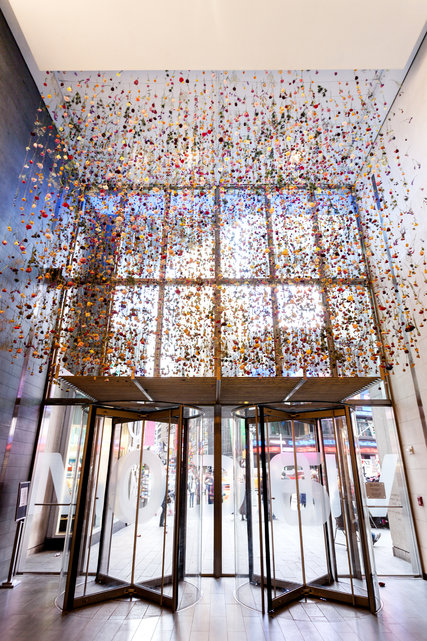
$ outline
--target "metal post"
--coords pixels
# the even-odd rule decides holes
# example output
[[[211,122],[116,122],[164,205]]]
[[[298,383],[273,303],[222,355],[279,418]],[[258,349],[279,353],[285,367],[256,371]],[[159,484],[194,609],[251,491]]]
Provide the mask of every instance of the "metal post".
[[[271,497],[269,490],[269,479],[267,475],[266,450],[265,446],[266,440],[265,435],[264,408],[260,405],[259,412],[259,421],[260,441],[257,448],[261,447],[262,490],[263,508],[264,513],[265,559],[266,580],[267,594],[267,610],[269,613],[272,609],[272,591],[271,570],[270,547],[269,524],[270,518],[269,511],[271,512],[272,508],[270,503]]]
[[[214,538],[214,551],[213,549],[214,566],[213,571],[215,578],[219,578],[222,574],[222,459],[221,429],[222,425],[221,414],[221,406],[217,404],[214,407]]]
[[[179,571],[179,536],[181,513],[181,493],[182,487],[181,483],[182,463],[182,459],[183,413],[183,406],[179,406],[179,416],[177,429],[176,458],[175,502],[174,537],[173,549],[172,572],[172,610],[176,612],[178,605]]]
[[[248,558],[248,564],[249,582],[253,581],[253,522],[252,513],[252,506],[251,463],[250,425],[248,417],[245,417],[245,449],[246,453],[245,462],[245,508],[247,523]],[[247,415],[247,410],[244,411]]]
[[[178,546],[178,578],[180,582],[184,579],[185,571],[186,548],[187,514],[187,500],[188,478],[188,452],[189,430],[189,420],[187,417],[183,417],[182,436],[182,458],[180,482],[181,483],[180,500],[180,516],[179,523]]]
[[[259,535],[260,557],[260,573],[261,595],[261,600],[262,614],[265,614],[265,594],[264,589],[265,585],[264,580],[264,549],[262,531],[262,517],[261,494],[261,486],[260,449],[259,421],[258,406],[255,406],[255,420],[256,434],[257,470],[258,492],[258,517]]]
[[[219,283],[221,275],[221,253],[220,244],[221,240],[220,235],[220,220],[221,206],[220,189],[217,185],[215,189],[215,203],[214,226],[214,278],[215,282],[214,291],[214,375],[218,382],[221,378],[221,293]]]
[[[12,552],[8,575],[7,580],[3,582],[0,586],[0,588],[12,588],[19,584],[19,582],[12,579],[15,575],[20,546],[22,539],[23,526],[25,519],[20,519],[17,523]]]

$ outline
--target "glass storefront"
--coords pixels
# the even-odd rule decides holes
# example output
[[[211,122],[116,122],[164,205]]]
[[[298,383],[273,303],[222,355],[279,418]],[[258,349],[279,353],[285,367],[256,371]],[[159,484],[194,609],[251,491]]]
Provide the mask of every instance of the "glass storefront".
[[[211,406],[201,410],[177,405],[157,411],[127,411],[86,404],[77,398],[74,405],[46,405],[39,438],[19,571],[61,573],[60,605],[69,608],[136,590],[140,596],[177,608],[193,603],[199,596],[201,574],[236,575],[238,598],[246,605],[269,612],[307,589],[315,596],[339,598],[373,608],[376,582],[367,585],[368,577],[376,571],[380,575],[420,575],[420,568],[392,408],[372,399],[373,388],[337,410],[303,413],[297,403],[291,415],[288,407],[222,408],[219,422]]]
[[[378,575],[420,575],[421,569],[414,529],[410,512],[409,502],[393,411],[391,407],[371,406],[361,406],[353,407],[352,414],[361,479],[365,490],[365,505],[368,512],[372,535],[375,544],[373,549]]]
[[[19,567],[20,572],[59,572],[61,568],[65,534],[73,527],[75,504],[73,491],[80,477],[83,452],[83,444],[86,432],[89,408],[82,405],[75,406],[46,406],[44,410],[37,447],[34,470],[32,479],[26,524]]]

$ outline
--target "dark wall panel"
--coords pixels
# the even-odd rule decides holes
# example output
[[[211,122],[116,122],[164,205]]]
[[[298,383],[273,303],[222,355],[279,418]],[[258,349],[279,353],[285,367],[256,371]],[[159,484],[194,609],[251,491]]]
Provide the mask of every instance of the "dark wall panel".
[[[12,338],[7,314],[3,314],[0,323],[0,581],[6,578],[11,555],[15,531],[14,515],[18,482],[22,480],[28,480],[37,427],[39,410],[44,388],[45,372],[39,372],[38,364],[33,369],[31,360],[25,360],[23,353],[13,359],[9,350]],[[12,205],[18,186],[20,172],[25,162],[26,148],[42,101],[39,93],[3,16],[0,11],[0,241],[7,237],[7,227],[19,223],[18,209]],[[13,288],[20,290],[22,282],[18,274],[10,269],[10,241],[6,247],[0,242],[1,289],[7,289],[6,293],[2,292],[1,306],[6,307],[8,292]]]

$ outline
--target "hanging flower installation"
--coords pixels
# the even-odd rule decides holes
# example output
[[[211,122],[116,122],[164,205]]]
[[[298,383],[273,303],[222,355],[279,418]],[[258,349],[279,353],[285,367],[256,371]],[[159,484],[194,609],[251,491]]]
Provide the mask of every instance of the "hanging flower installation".
[[[16,216],[3,235],[2,343],[14,358],[26,352],[29,368],[54,363],[54,373],[166,376],[374,375],[391,370],[408,348],[416,350],[416,336],[425,321],[424,288],[424,249],[418,239],[410,206],[410,190],[396,153],[391,159],[378,132],[389,100],[381,74],[329,74],[326,80],[316,73],[174,73],[153,74],[48,74],[44,99],[54,122],[40,109],[30,141],[15,200]],[[393,170],[392,188],[385,199],[381,180],[371,182],[380,167]]]

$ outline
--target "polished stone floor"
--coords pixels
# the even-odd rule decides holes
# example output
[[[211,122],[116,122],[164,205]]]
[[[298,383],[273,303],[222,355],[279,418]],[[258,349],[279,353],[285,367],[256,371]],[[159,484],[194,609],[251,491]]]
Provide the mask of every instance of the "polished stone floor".
[[[18,577],[20,584],[12,590],[0,590],[0,641],[125,641],[135,640],[152,641],[426,641],[427,582],[420,579],[389,578],[380,590],[383,607],[376,616],[362,610],[323,601],[303,600],[294,604],[275,617],[263,616],[257,612],[239,605],[233,597],[234,580],[229,578],[218,579],[202,578],[202,599],[194,606],[175,614],[138,600],[118,600],[84,608],[65,615],[58,610],[54,603],[58,588],[58,577],[27,574]]]

